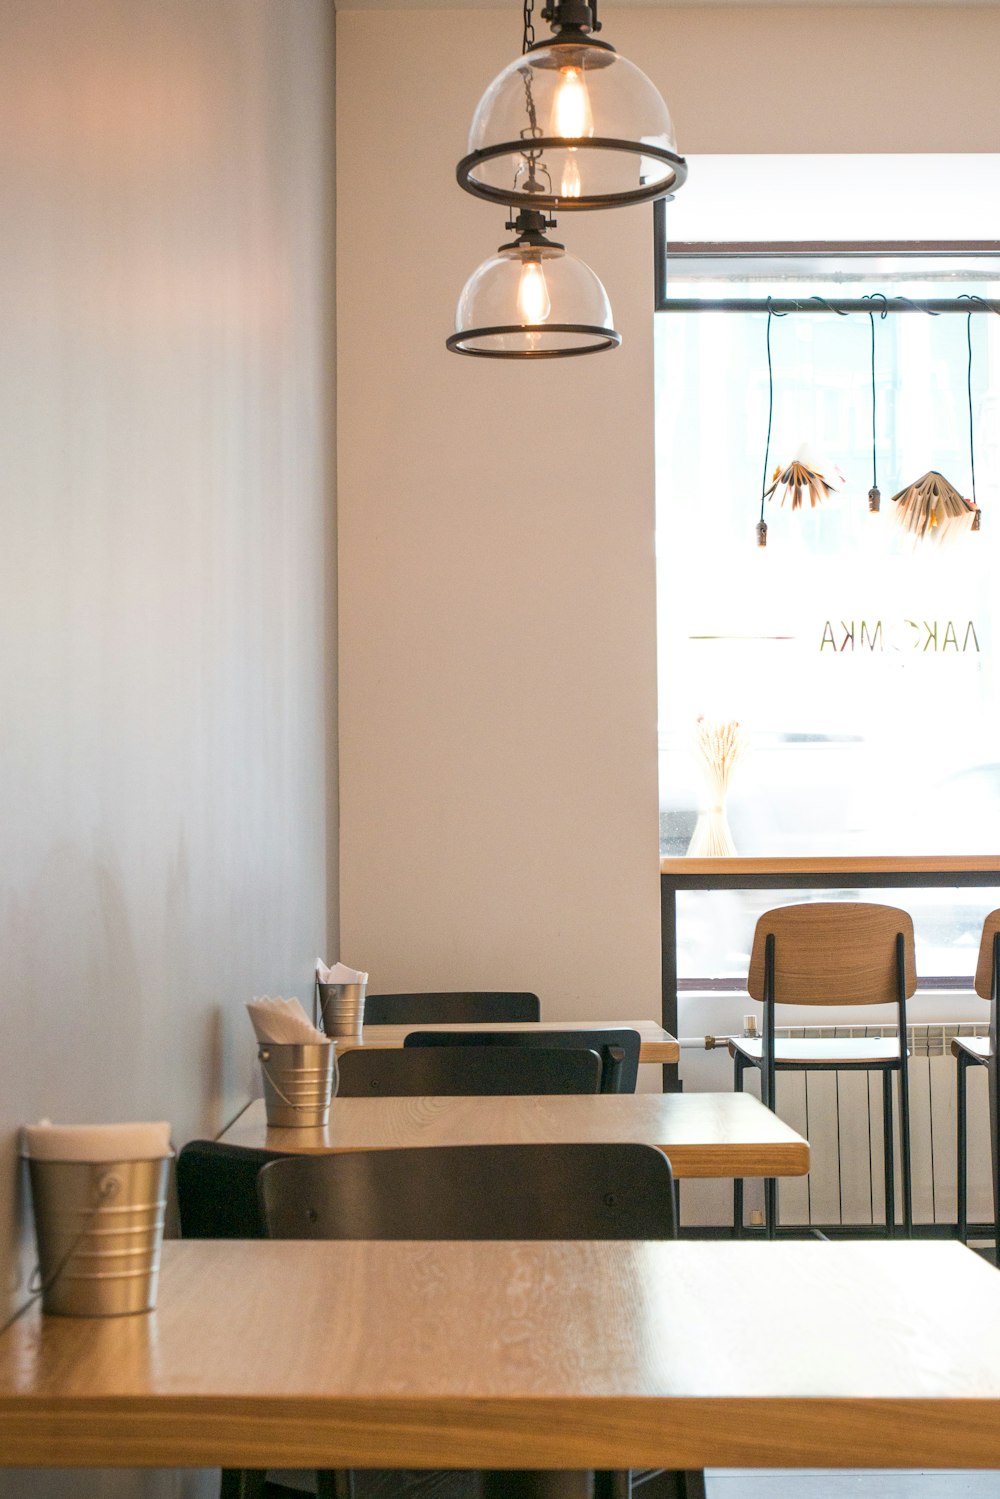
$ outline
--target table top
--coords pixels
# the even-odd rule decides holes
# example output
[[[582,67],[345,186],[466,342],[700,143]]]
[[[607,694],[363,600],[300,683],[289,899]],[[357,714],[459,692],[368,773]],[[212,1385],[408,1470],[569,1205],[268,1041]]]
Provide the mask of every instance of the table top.
[[[930,875],[995,874],[1000,882],[1000,855],[916,855],[886,856],[856,855],[852,856],[764,857],[661,857],[660,872],[664,875],[704,877],[714,875],[739,876],[863,874],[878,875],[907,874]]]
[[[250,1104],[220,1138],[228,1144],[308,1154],[379,1148],[541,1143],[640,1143],[657,1146],[667,1152],[677,1178],[804,1175],[809,1169],[809,1143],[749,1094],[722,1093],[680,1094],[561,1095],[501,1097],[334,1098],[326,1129],[267,1129],[263,1100]]]
[[[364,1027],[362,1041],[339,1037],[335,1039],[338,1052],[369,1046],[397,1048],[402,1046],[406,1036],[416,1031],[479,1032],[554,1031],[623,1028],[638,1031],[641,1039],[640,1062],[674,1063],[679,1060],[679,1047],[676,1039],[655,1022],[623,1019],[605,1020],[583,1020],[495,1023],[377,1025]]]
[[[938,1242],[720,1242],[350,1243],[198,1241],[166,1243],[157,1312],[113,1319],[44,1318],[33,1308],[0,1337],[0,1422],[4,1465],[535,1467],[1000,1467],[1000,1275],[963,1246]]]

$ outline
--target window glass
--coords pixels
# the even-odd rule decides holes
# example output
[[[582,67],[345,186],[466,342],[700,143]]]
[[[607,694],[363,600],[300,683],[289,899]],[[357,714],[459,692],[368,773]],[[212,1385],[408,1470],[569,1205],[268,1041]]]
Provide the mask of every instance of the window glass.
[[[749,856],[1000,852],[1000,700],[996,677],[994,604],[1000,525],[1000,316],[973,316],[972,406],[976,491],[983,527],[942,544],[911,541],[895,520],[892,496],[933,469],[971,499],[966,316],[906,313],[875,320],[877,514],[870,514],[867,495],[873,481],[870,319],[865,314],[797,313],[770,319],[774,406],[765,475],[769,395],[765,313],[663,312],[656,319],[658,629],[660,713],[661,853],[686,854],[701,815],[717,801],[706,782],[698,745],[698,721],[739,723],[748,747],[733,772],[724,808],[735,852]],[[972,294],[1000,302],[1000,284],[981,272],[940,269],[932,280],[900,272],[867,281],[828,264],[820,277],[801,267],[741,280],[737,262],[722,281],[695,280],[671,262],[668,298],[904,295],[915,300]],[[766,503],[767,547],[755,545],[762,491],[797,454],[837,486],[818,506]],[[973,916],[957,905],[944,930],[928,941],[923,972],[965,973],[972,964],[951,946],[966,945],[982,914],[978,896]],[[728,929],[723,955],[707,936],[681,954],[681,974],[739,973],[752,922],[748,904],[745,926]],[[939,911],[949,892],[909,892],[911,909],[928,894]]]

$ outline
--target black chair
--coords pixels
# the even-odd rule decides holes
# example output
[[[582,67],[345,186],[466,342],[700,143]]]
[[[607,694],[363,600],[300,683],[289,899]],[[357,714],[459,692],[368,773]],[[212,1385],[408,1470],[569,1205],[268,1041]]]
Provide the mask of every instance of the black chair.
[[[397,1048],[359,1048],[345,1052],[338,1061],[337,1097],[392,1096],[396,1097],[561,1094],[598,1094],[603,1066],[598,1052],[551,1047],[541,1048],[477,1046],[459,1048],[425,1046]]]
[[[404,1038],[404,1048],[446,1046],[487,1046],[537,1048],[567,1048],[573,1050],[596,1050],[602,1058],[601,1093],[633,1093],[636,1088],[641,1039],[637,1030],[615,1029],[552,1030],[548,1029],[493,1032],[414,1031]]]
[[[263,1167],[256,1183],[268,1232],[272,1238],[311,1239],[460,1239],[672,1239],[676,1236],[672,1175],[667,1157],[655,1147],[635,1144],[529,1144],[386,1149],[284,1157]]]
[[[263,1166],[283,1158],[281,1153],[202,1140],[188,1142],[180,1151],[175,1166],[181,1234],[184,1239],[265,1239],[267,1232],[257,1190],[257,1176]],[[274,1499],[291,1494],[289,1490],[269,1482],[262,1470],[223,1469],[221,1477],[220,1499]]]
[[[652,1146],[568,1144],[452,1147],[366,1151],[288,1158],[268,1166],[259,1175],[258,1188],[270,1235],[277,1238],[406,1240],[411,1239],[674,1239],[676,1232],[672,1176],[668,1159]],[[591,1492],[591,1475],[576,1473],[498,1473],[451,1475],[451,1483],[467,1480],[466,1493],[488,1499],[580,1499]],[[703,1475],[649,1472],[633,1476],[626,1472],[593,1474],[595,1499],[624,1499],[641,1482],[649,1495],[704,1496]],[[447,1475],[396,1473],[394,1487],[388,1475],[366,1470],[357,1476],[378,1493],[436,1492],[435,1482]],[[320,1494],[350,1495],[353,1475],[324,1474]]]
[[[187,1143],[181,1150],[176,1161],[176,1177],[181,1236],[186,1239],[264,1239],[267,1233],[257,1194],[257,1174],[263,1166],[282,1157],[282,1153],[198,1140]]]
[[[1000,1112],[998,1108],[998,1051],[997,1044],[1000,991],[1000,908],[987,914],[983,926],[974,984],[975,992],[990,1003],[989,1035],[984,1037],[955,1037],[950,1047],[958,1063],[957,1086],[957,1160],[958,1236],[964,1243],[968,1238],[967,1155],[967,1073],[970,1065],[986,1066],[988,1073],[988,1084],[994,1208],[995,1262],[1000,1268]]]
[[[540,1001],[537,995],[527,992],[471,991],[455,992],[368,994],[365,1003],[365,1024],[440,1024],[537,1022],[540,1018]]]

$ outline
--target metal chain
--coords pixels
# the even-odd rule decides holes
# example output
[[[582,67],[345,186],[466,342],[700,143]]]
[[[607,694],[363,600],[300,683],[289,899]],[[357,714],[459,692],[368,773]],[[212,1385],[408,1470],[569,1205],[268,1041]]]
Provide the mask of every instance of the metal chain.
[[[537,138],[540,132],[537,122],[537,115],[532,92],[530,67],[521,68],[525,91],[525,105],[529,123],[527,132],[521,131],[522,138]],[[535,32],[533,24],[533,16],[534,0],[523,0],[523,24],[522,55],[526,54],[535,41]]]
[[[525,107],[528,123],[527,127],[519,132],[525,147],[521,152],[522,164],[514,173],[514,185],[517,190],[518,179],[527,166],[527,183],[517,197],[530,198],[531,192],[545,192],[545,188],[539,180],[539,174],[544,176],[551,192],[551,177],[541,158],[543,153],[533,148],[530,143],[540,138],[543,133],[538,123],[536,106],[533,96],[531,67],[525,64],[520,70],[525,90]],[[523,22],[522,57],[534,45],[536,37],[533,22],[534,0],[523,0]]]

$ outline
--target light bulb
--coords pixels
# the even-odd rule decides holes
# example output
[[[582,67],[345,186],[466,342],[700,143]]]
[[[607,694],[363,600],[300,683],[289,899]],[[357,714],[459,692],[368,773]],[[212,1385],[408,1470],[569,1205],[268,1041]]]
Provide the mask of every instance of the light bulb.
[[[565,140],[593,136],[593,117],[589,94],[582,69],[578,67],[564,67],[559,70],[559,81],[556,88],[552,117],[552,134]]]
[[[579,167],[576,158],[578,153],[571,147],[567,152],[561,180],[560,193],[561,198],[577,198],[581,196],[582,185]]]
[[[551,314],[551,302],[542,265],[538,259],[527,259],[522,263],[517,294],[517,308],[522,324],[528,326],[544,323]]]

